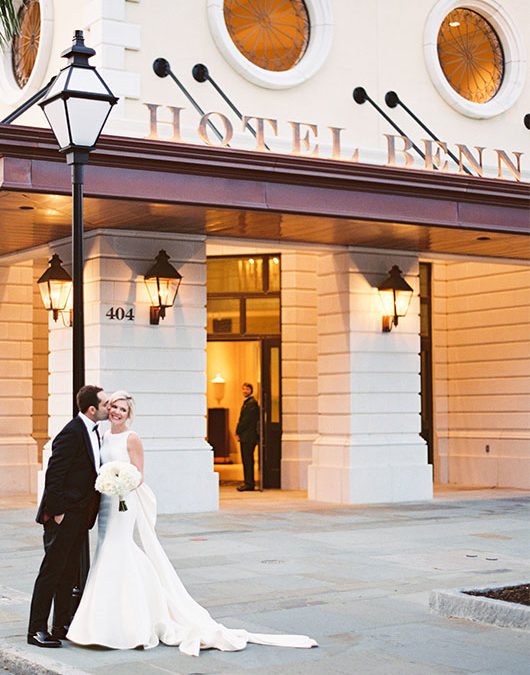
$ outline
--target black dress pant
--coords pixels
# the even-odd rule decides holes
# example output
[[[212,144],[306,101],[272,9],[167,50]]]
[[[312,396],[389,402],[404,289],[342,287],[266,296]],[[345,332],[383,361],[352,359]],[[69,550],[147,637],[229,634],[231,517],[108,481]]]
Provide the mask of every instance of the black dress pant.
[[[53,625],[57,627],[67,625],[70,620],[72,593],[78,579],[80,554],[83,543],[88,532],[86,511],[67,512],[59,526],[52,517],[45,523],[43,536],[45,553],[35,584],[32,598],[28,631],[31,635],[37,631],[47,631],[52,602],[54,606]]]
[[[241,455],[243,464],[244,476],[244,482],[247,487],[251,488],[255,488],[254,475],[254,450],[256,446],[256,442],[245,442],[241,441],[240,443]]]

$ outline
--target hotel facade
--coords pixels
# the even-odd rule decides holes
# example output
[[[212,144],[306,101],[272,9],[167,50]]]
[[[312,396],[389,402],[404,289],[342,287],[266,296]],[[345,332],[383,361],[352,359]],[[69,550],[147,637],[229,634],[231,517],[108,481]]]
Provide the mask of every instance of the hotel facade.
[[[530,208],[530,108],[528,50],[530,23],[526,0],[375,0],[369,4],[339,0],[111,0],[25,0],[20,3],[21,36],[7,45],[0,59],[0,117],[5,118],[44,87],[67,63],[59,57],[78,29],[96,53],[90,60],[118,99],[84,171],[84,295],[86,382],[132,392],[138,404],[134,426],[146,446],[146,479],[157,495],[161,513],[217,510],[220,480],[233,484],[243,477],[235,434],[244,380],[253,383],[262,413],[256,474],[264,488],[307,490],[309,499],[345,504],[430,500],[434,484],[530,489]],[[0,495],[37,493],[52,438],[72,414],[72,329],[68,309],[54,316],[44,308],[37,283],[55,253],[72,272],[71,172],[37,103],[10,123],[0,124]],[[145,277],[161,250],[182,277],[175,302],[155,324]],[[383,308],[381,287],[395,265],[413,294],[402,316]]]

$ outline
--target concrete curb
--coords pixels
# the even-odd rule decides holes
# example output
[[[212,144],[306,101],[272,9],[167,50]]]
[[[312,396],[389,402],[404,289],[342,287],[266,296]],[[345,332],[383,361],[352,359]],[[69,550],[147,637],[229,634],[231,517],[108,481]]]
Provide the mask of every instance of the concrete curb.
[[[16,675],[91,675],[83,671],[78,669],[64,664],[47,657],[35,648],[35,654],[29,658],[27,654],[22,652],[19,648],[10,646],[0,646],[0,664]]]
[[[496,626],[514,628],[530,631],[530,606],[479,596],[468,595],[464,591],[457,589],[449,589],[445,590],[432,590],[429,599],[429,607],[434,612],[448,618],[462,618]],[[465,589],[465,590],[483,592],[497,590],[506,586],[499,587],[485,587]],[[520,585],[511,581],[510,586]]]

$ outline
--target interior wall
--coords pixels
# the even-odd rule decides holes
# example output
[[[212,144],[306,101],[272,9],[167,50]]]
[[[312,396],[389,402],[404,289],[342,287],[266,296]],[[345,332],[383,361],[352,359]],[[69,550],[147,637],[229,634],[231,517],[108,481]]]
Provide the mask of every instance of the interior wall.
[[[470,262],[433,263],[433,359],[435,430],[435,478],[438,482],[464,485],[530,488],[530,345],[528,340],[530,325],[530,267],[517,265]]]
[[[207,402],[208,408],[219,407],[229,408],[228,419],[230,447],[230,455],[233,463],[240,463],[239,444],[235,437],[235,432],[243,399],[241,391],[242,382],[250,382],[254,388],[254,396],[260,402],[260,343],[256,341],[210,341],[207,345]],[[215,395],[216,391],[211,382],[218,374],[225,380],[224,397],[218,402]]]

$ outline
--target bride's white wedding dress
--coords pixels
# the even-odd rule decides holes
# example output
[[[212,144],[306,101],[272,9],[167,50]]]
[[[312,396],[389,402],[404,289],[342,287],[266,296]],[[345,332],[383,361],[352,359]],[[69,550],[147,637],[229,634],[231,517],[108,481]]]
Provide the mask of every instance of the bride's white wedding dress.
[[[79,606],[68,631],[67,638],[75,643],[83,645],[99,645],[117,649],[129,649],[137,647],[152,648],[162,642],[167,645],[178,645],[181,652],[197,656],[201,648],[213,648],[225,651],[243,650],[248,642],[277,646],[307,648],[318,645],[312,638],[300,635],[274,635],[250,633],[243,629],[230,629],[215,621],[187,592],[166,555],[155,533],[156,501],[152,492],[144,483],[126,496],[127,511],[118,511],[118,497],[102,495],[98,520],[98,545]],[[129,431],[113,435],[107,431],[101,449],[101,463],[118,460],[130,462],[126,446]],[[138,547],[132,537],[136,523],[142,548]]]

